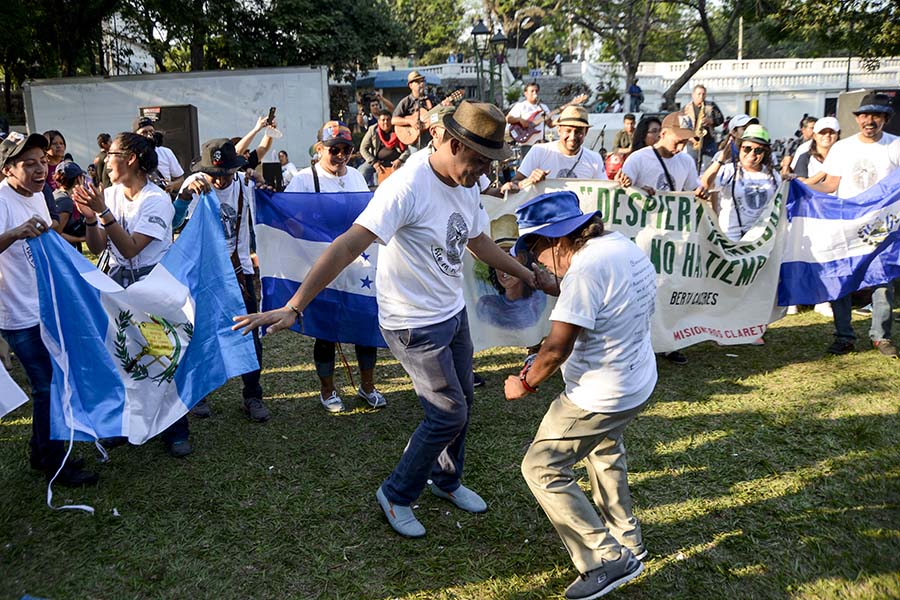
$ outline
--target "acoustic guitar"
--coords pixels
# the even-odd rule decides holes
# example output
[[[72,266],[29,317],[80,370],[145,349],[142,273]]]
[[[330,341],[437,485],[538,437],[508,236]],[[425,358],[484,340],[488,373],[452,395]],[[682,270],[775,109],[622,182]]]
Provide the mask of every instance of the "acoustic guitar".
[[[429,109],[421,108],[418,111],[418,117],[419,127],[403,125],[396,125],[394,129],[399,140],[407,145],[415,145],[419,139],[420,135],[423,130],[427,130],[426,120]],[[442,100],[439,104],[443,104],[449,102],[454,104],[463,98],[465,93],[465,89],[458,89]],[[415,115],[408,115],[411,117]]]
[[[509,131],[512,139],[518,143],[524,143],[535,134],[539,132],[538,127],[543,124],[551,122],[562,110],[571,105],[580,105],[590,97],[586,94],[582,94],[575,97],[569,102],[547,113],[539,109],[524,120],[529,122],[529,126],[524,126],[519,123],[511,125]]]

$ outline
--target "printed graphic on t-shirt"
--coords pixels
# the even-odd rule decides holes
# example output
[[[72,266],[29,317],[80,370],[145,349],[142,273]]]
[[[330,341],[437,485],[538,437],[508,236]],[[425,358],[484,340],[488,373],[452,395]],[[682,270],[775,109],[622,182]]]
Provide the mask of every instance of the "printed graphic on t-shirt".
[[[671,191],[668,183],[668,179],[664,173],[660,173],[658,177],[656,187],[655,185],[656,190],[661,191],[665,190],[666,191]]]
[[[879,180],[877,166],[868,158],[864,157],[857,160],[853,166],[851,177],[856,187],[861,190],[865,190],[874,185]]]
[[[236,210],[230,205],[225,203],[220,203],[220,215],[226,240],[231,240],[236,236],[237,218]]]
[[[148,217],[148,221],[161,227],[164,231],[168,229],[168,225],[166,223],[161,217],[155,215],[151,215],[153,216]]]
[[[749,185],[745,182],[744,187],[744,201],[749,209],[758,210],[764,206],[768,200],[768,187],[764,185]]]
[[[440,269],[447,275],[455,277],[460,276],[463,255],[469,232],[467,224],[460,213],[454,212],[449,217],[447,227],[446,249],[433,245],[431,249],[434,260]]]

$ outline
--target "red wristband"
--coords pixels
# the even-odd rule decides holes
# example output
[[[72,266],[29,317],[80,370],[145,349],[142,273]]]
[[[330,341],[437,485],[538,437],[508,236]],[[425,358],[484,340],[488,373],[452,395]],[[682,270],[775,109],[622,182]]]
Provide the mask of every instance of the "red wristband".
[[[523,387],[526,391],[530,393],[534,393],[538,392],[538,388],[530,386],[526,379],[527,374],[530,370],[532,364],[528,364],[524,366],[519,375],[519,379]]]

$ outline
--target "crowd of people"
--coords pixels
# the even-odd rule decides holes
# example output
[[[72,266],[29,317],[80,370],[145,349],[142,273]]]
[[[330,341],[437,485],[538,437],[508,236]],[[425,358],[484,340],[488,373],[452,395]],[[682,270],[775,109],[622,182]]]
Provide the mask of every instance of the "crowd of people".
[[[70,159],[62,132],[8,133],[0,145],[0,332],[25,370],[34,400],[30,465],[64,486],[90,485],[99,479],[77,458],[63,464],[64,443],[50,438],[51,359],[41,339],[37,287],[26,241],[54,229],[72,245],[100,256],[98,266],[124,288],[146,277],[164,255],[205,192],[218,198],[228,254],[236,270],[247,314],[236,316],[235,328],[253,336],[257,359],[262,366],[261,326],[273,333],[297,324],[311,300],[373,243],[381,244],[375,283],[382,336],[413,382],[424,415],[394,469],[373,494],[390,525],[400,535],[415,538],[427,533],[411,507],[425,489],[465,511],[481,514],[489,508],[478,492],[463,485],[466,441],[477,381],[462,282],[462,259],[466,249],[492,268],[496,278],[558,297],[548,334],[518,374],[507,378],[503,391],[509,400],[523,399],[560,369],[566,389],[551,403],[523,460],[521,473],[560,536],[579,574],[566,591],[567,598],[584,600],[601,596],[641,574],[647,552],[628,489],[624,429],[647,405],[656,383],[656,362],[650,337],[656,282],[655,270],[643,252],[622,234],[605,230],[599,213],[584,214],[572,192],[544,193],[517,207],[515,232],[494,237],[480,194],[511,195],[547,179],[607,179],[651,193],[687,190],[714,206],[722,233],[738,241],[754,226],[784,179],[798,177],[812,188],[850,201],[900,165],[900,141],[882,130],[892,110],[888,96],[869,93],[854,113],[861,132],[840,141],[840,124],[832,117],[809,120],[810,141],[776,166],[769,132],[757,118],[739,114],[728,120],[726,138],[718,144],[710,134],[725,118],[699,85],[684,110],[636,122],[629,114],[608,158],[584,146],[590,123],[586,108],[571,104],[550,121],[536,82],[525,86],[525,98],[506,114],[491,104],[463,101],[457,106],[426,93],[423,75],[409,74],[410,93],[390,111],[375,97],[358,124],[365,127],[360,170],[350,164],[356,149],[350,128],[337,120],[322,124],[313,145],[314,164],[298,170],[283,149],[278,153],[286,192],[336,193],[375,190],[373,198],[348,231],[328,246],[287,305],[259,314],[252,246],[252,203],[262,181],[254,170],[274,146],[269,134],[253,149],[255,137],[276,124],[265,116],[245,136],[207,140],[187,175],[148,117],[137,118],[131,132],[98,135],[98,160],[86,170]],[[336,413],[346,409],[334,383],[336,340],[315,339],[313,353],[323,409]],[[897,357],[891,338],[892,285],[874,289],[870,337],[881,355]],[[375,380],[376,348],[357,346],[358,398],[376,409],[388,405]],[[258,370],[243,375],[242,407],[251,423],[269,420]],[[831,302],[835,326],[834,355],[854,350],[850,296]],[[519,145],[521,160],[509,182],[488,179],[492,165],[511,159],[507,130],[516,125],[530,133]],[[187,414],[161,434],[168,452],[177,458],[191,454]],[[585,459],[596,509],[580,488],[572,467]],[[209,417],[211,407],[203,400],[191,410],[195,418]],[[398,126],[412,129],[413,142],[400,140]],[[682,352],[665,355],[678,365],[689,362]],[[101,441],[109,449],[125,442],[121,438]]]

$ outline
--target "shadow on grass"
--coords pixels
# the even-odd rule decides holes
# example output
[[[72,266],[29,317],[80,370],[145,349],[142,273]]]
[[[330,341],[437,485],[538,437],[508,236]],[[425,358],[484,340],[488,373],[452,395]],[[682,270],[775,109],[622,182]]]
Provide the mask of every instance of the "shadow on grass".
[[[213,419],[191,422],[195,454],[182,462],[166,457],[159,442],[115,450],[96,490],[57,490],[58,500],[91,503],[97,510],[95,517],[51,512],[44,507],[41,479],[26,469],[24,449],[31,425],[3,421],[0,448],[0,574],[0,596],[17,597],[26,592],[55,598],[196,597],[249,598],[556,598],[575,575],[566,552],[520,477],[519,462],[550,400],[562,388],[558,377],[545,384],[540,395],[513,404],[502,399],[502,379],[518,370],[525,351],[502,348],[478,355],[475,368],[487,376],[488,387],[476,392],[465,482],[483,494],[492,508],[486,515],[466,515],[426,492],[417,503],[417,513],[429,532],[424,540],[403,540],[391,532],[375,504],[374,492],[395,463],[422,413],[401,368],[383,352],[377,379],[390,400],[385,411],[358,410],[336,419],[319,406],[309,340],[283,334],[266,341],[264,388],[274,419],[267,424],[250,424],[239,414],[240,380],[231,382],[211,396]],[[900,425],[896,414],[870,414],[868,402],[896,398],[898,375],[875,376],[869,356],[821,358],[831,336],[829,323],[803,323],[771,329],[765,347],[718,347],[709,343],[686,350],[691,363],[684,368],[660,361],[660,382],[652,405],[626,432],[636,507],[651,554],[646,575],[614,595],[623,598],[777,598],[789,596],[805,584],[827,577],[855,579],[898,571],[900,552],[897,467]]]

